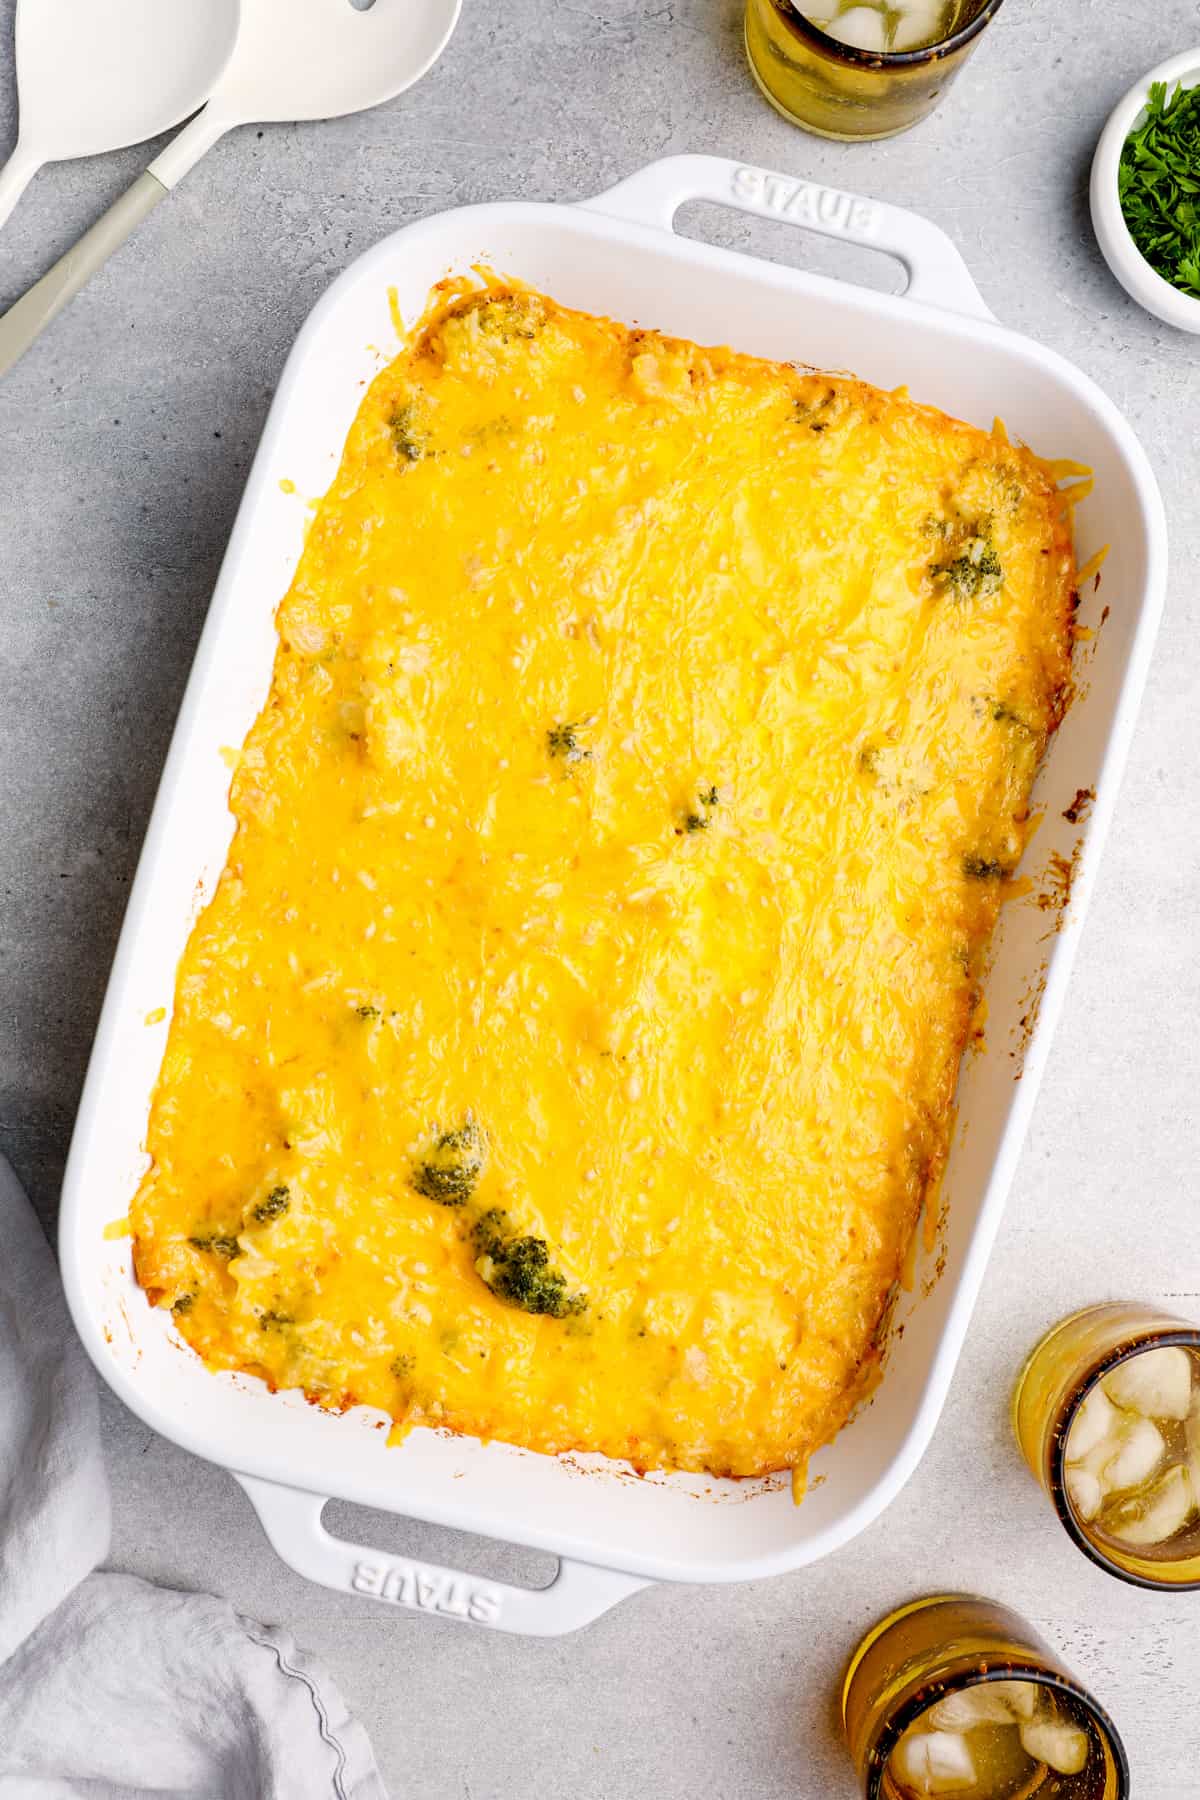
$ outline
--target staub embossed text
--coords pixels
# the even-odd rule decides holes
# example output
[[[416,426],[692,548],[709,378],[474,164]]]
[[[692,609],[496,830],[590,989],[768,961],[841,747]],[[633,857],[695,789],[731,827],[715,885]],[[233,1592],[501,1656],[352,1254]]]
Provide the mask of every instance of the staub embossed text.
[[[870,202],[838,190],[792,180],[770,172],[744,165],[737,168],[732,177],[732,191],[735,199],[784,218],[858,236],[871,236],[878,226],[877,210]]]
[[[485,1624],[496,1624],[502,1607],[502,1595],[493,1588],[474,1584],[460,1577],[410,1564],[361,1560],[354,1567],[350,1584],[355,1591],[416,1610],[454,1616]]]

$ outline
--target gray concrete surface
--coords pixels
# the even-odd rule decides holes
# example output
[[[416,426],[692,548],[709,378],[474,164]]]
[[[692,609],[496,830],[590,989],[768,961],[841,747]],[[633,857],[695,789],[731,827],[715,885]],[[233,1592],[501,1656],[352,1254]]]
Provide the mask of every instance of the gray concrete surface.
[[[842,148],[797,134],[763,104],[742,67],[738,0],[469,0],[446,58],[416,92],[378,113],[330,125],[241,131],[214,152],[0,389],[0,891],[0,1138],[50,1224],[89,1043],[156,779],[242,482],[283,357],[329,278],[389,229],[434,210],[487,198],[578,198],[661,154],[690,148],[728,153],[917,207],[951,231],[997,314],[1077,360],[1132,418],[1161,476],[1174,538],[1168,613],[1114,833],[1046,1083],[972,1334],[935,1444],[902,1498],[856,1543],[809,1573],[731,1590],[652,1589],[577,1636],[551,1644],[520,1642],[372,1607],[307,1585],[276,1562],[233,1481],[154,1437],[110,1399],[104,1413],[116,1508],[115,1566],[232,1596],[248,1613],[282,1621],[327,1661],[371,1732],[393,1793],[421,1800],[635,1800],[848,1799],[854,1789],[834,1726],[834,1686],[856,1634],[901,1597],[953,1585],[993,1591],[1037,1620],[1110,1706],[1128,1740],[1140,1800],[1185,1800],[1200,1793],[1200,1596],[1163,1600],[1109,1582],[1071,1550],[1018,1462],[1005,1425],[1005,1395],[1024,1347],[1070,1305],[1131,1291],[1200,1316],[1196,1183],[1200,989],[1196,937],[1199,824],[1200,342],[1172,333],[1127,302],[1102,266],[1086,220],[1087,161],[1106,113],[1137,72],[1200,39],[1197,0],[1009,0],[973,67],[933,122],[885,146]],[[143,165],[136,151],[43,173],[0,240],[0,306],[6,305]],[[732,215],[697,209],[689,228],[763,253],[889,283],[891,266]],[[381,1541],[499,1573],[542,1575],[545,1560],[393,1521],[357,1519]],[[0,147],[16,124],[8,49],[0,59]],[[8,44],[14,0],[0,0],[0,43]]]

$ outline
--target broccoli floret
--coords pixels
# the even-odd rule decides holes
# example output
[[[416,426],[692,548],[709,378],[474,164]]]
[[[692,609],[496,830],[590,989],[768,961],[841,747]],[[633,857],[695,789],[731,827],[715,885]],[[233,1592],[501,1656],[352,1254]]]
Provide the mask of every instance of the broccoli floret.
[[[986,537],[976,536],[968,540],[963,552],[949,561],[930,565],[930,571],[936,581],[962,599],[974,599],[988,596],[998,591],[1005,581],[1003,567],[993,544]]]
[[[415,1164],[409,1181],[417,1193],[440,1204],[453,1207],[463,1205],[474,1191],[483,1169],[483,1142],[479,1127],[469,1116],[462,1126],[437,1136],[430,1150]]]
[[[478,1220],[472,1233],[472,1240],[479,1253],[475,1268],[490,1290],[500,1298],[530,1313],[562,1318],[582,1312],[586,1305],[585,1295],[568,1293],[566,1279],[550,1265],[549,1253],[544,1240],[530,1235],[510,1236],[508,1216],[498,1209],[491,1209]]]
[[[420,462],[429,452],[429,435],[418,420],[416,406],[411,401],[397,407],[389,417],[388,424],[393,447],[401,461],[409,463]]]
[[[259,1320],[260,1330],[277,1330],[295,1323],[294,1316],[275,1310],[268,1310],[260,1315]]]
[[[992,706],[991,717],[994,722],[1011,725],[1027,735],[1034,735],[1032,727],[1011,707],[1005,702],[997,701]]]
[[[594,752],[579,742],[578,734],[583,727],[578,723],[561,723],[551,727],[546,734],[547,748],[551,756],[567,764],[575,764],[592,758]]]
[[[797,396],[793,402],[793,415],[796,423],[806,426],[812,433],[823,434],[844,408],[838,405],[839,397],[836,389],[831,386],[819,397]]]
[[[963,872],[969,879],[980,880],[1000,879],[1006,872],[1000,861],[975,854],[969,854],[963,857]]]
[[[505,1240],[512,1235],[508,1214],[498,1208],[490,1208],[477,1219],[471,1233],[472,1242],[481,1254],[496,1257],[500,1255]]]
[[[682,823],[676,830],[676,835],[692,834],[706,830],[710,823],[710,812],[720,804],[720,792],[714,784],[698,789],[698,809],[691,809],[683,814]]]
[[[485,332],[499,335],[506,343],[515,339],[528,341],[535,338],[545,323],[544,305],[536,295],[510,294],[481,298],[476,308],[480,329]]]
[[[272,1189],[266,1198],[252,1209],[252,1216],[254,1221],[262,1223],[272,1220],[286,1213],[290,1206],[290,1196],[288,1186],[281,1185]]]
[[[188,1241],[194,1247],[202,1251],[210,1252],[227,1260],[231,1260],[241,1254],[241,1248],[236,1236],[211,1233],[199,1233],[190,1236]]]
[[[194,1292],[185,1292],[176,1298],[171,1307],[172,1312],[176,1315],[181,1315],[189,1311],[194,1303],[196,1296]]]
[[[528,1235],[510,1240],[500,1248],[500,1255],[481,1258],[480,1272],[486,1284],[497,1296],[530,1313],[561,1318],[583,1309],[581,1297],[568,1295],[565,1277],[550,1267],[548,1250],[544,1240]]]

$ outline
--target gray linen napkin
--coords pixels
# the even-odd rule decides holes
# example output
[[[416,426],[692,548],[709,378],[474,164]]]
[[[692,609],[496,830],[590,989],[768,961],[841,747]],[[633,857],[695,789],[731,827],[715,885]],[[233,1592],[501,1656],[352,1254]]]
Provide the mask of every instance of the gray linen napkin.
[[[167,1590],[128,1575],[91,1572],[108,1551],[110,1514],[93,1373],[70,1325],[53,1256],[12,1171],[0,1156],[0,1629],[0,1800],[306,1800],[388,1800],[366,1736],[328,1677],[281,1632],[243,1619],[221,1599]]]
[[[0,1665],[108,1552],[110,1528],[109,1493],[100,1451],[97,1396],[91,1369],[70,1323],[54,1259],[36,1218],[8,1163],[0,1156],[0,1448]]]

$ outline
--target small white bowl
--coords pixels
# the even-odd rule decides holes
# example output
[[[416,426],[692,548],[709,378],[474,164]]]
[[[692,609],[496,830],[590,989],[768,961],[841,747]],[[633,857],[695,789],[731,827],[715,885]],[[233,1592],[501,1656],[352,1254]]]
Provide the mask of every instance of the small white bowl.
[[[1093,161],[1090,191],[1091,212],[1097,239],[1110,269],[1131,296],[1162,321],[1189,332],[1200,333],[1200,300],[1189,296],[1162,278],[1138,250],[1126,223],[1118,194],[1118,172],[1125,141],[1138,123],[1148,101],[1151,84],[1165,81],[1170,93],[1178,82],[1189,88],[1200,84],[1200,46],[1169,59],[1140,79],[1115,108],[1102,135]]]

